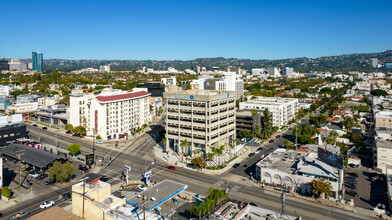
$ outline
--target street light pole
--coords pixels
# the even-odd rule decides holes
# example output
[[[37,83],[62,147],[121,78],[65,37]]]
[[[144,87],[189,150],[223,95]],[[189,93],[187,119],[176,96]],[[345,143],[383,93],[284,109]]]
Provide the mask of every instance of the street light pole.
[[[55,134],[56,140],[56,147],[57,153],[59,156],[58,144],[57,133]]]
[[[96,163],[95,148],[95,136],[96,132],[94,128],[93,131],[93,157],[94,161],[93,159],[94,162],[93,167],[94,165],[93,172],[95,172]]]

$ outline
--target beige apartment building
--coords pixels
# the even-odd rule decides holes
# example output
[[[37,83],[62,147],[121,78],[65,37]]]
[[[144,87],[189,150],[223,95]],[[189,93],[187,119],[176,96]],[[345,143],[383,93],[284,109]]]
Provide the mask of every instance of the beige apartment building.
[[[376,147],[374,152],[375,156],[374,154],[375,165],[379,168],[382,173],[386,174],[387,172],[387,166],[389,167],[388,170],[389,169],[388,173],[390,173],[392,171],[390,168],[392,165],[392,142],[389,140],[376,140]]]
[[[381,128],[392,128],[392,111],[381,111],[375,114],[375,123],[376,129]]]
[[[166,114],[165,119],[166,125],[166,139],[165,150],[171,149],[180,154],[187,154],[194,157],[194,152],[200,152],[205,158],[207,153],[211,152],[211,147],[215,147],[223,145],[228,149],[230,145],[235,143],[236,137],[235,97],[236,91],[220,91],[198,90],[187,90],[185,91],[170,93],[164,93],[164,97],[166,109]],[[181,145],[182,140],[187,140],[190,144],[186,147]]]

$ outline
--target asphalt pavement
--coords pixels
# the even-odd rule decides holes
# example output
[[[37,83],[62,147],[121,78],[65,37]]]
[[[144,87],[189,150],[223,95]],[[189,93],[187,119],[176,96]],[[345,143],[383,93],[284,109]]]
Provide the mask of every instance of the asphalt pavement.
[[[233,169],[222,175],[209,175],[182,168],[171,170],[165,168],[166,164],[157,160],[156,163],[152,164],[155,158],[152,152],[152,147],[151,136],[146,134],[131,142],[125,152],[118,154],[111,162],[101,173],[114,178],[118,178],[124,170],[124,164],[131,165],[132,169],[130,176],[132,178],[140,178],[146,166],[151,166],[152,170],[152,175],[151,179],[154,181],[161,181],[165,179],[171,179],[189,185],[188,191],[205,195],[209,187],[225,188],[229,185],[231,188],[230,197],[248,202],[252,202],[258,205],[272,210],[277,211],[281,208],[280,195],[275,193],[267,192],[258,187],[253,187],[240,181],[247,181],[249,173],[254,171],[253,167],[258,160],[261,154],[268,154],[283,144],[286,137],[283,135],[272,143],[269,143],[259,154],[249,158],[241,164],[241,168]],[[286,200],[286,213],[292,215],[301,216],[307,219],[325,219],[329,216],[332,219],[369,219],[369,217],[360,215],[334,208],[332,208],[295,198],[288,197]],[[6,211],[2,214],[8,215],[41,203],[66,192],[71,189],[67,187],[57,191],[53,191],[23,204],[19,204],[12,209]],[[78,142],[74,138],[57,135],[59,147],[64,148],[71,143],[81,143],[83,152],[89,152],[92,148],[92,144],[80,141]],[[41,137],[44,137],[44,143],[52,144],[56,142],[56,137],[49,131],[45,131],[34,128],[30,129],[31,126],[27,126],[33,135],[40,133]],[[112,153],[112,149],[101,147],[96,144],[96,153],[100,156]],[[244,176],[243,180],[235,182],[231,181],[231,175],[238,176]],[[291,130],[287,130],[287,135],[290,135]]]

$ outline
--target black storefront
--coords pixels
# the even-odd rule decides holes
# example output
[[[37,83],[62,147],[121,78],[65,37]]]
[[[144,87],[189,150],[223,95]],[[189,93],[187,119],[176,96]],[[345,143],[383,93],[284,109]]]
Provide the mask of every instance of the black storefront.
[[[26,136],[26,125],[20,124],[14,124],[10,125],[7,125],[0,128],[0,146],[5,146],[10,143],[14,143],[18,138],[25,138]]]

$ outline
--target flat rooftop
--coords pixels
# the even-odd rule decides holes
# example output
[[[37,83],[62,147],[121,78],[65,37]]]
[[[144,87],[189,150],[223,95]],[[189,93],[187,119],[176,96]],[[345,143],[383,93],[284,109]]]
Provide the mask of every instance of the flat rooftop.
[[[211,101],[229,98],[232,98],[236,96],[236,91],[228,91],[208,90],[184,90],[186,91],[174,92],[166,92],[163,94],[164,98],[169,99],[193,101]]]
[[[43,168],[48,165],[55,161],[57,159],[66,159],[65,157],[61,155],[57,155],[49,152],[25,145],[19,144],[10,144],[2,148],[0,148],[0,153],[15,159],[18,159],[18,155],[17,157],[18,152],[23,152],[23,155],[21,155],[21,160],[38,168]]]
[[[127,203],[131,204],[138,207],[139,205],[143,203],[143,195],[146,199],[146,203],[145,204],[146,210],[150,211],[157,207],[161,204],[175,196],[189,187],[185,184],[180,183],[170,180],[165,180],[163,181],[158,183],[145,191],[144,191],[126,199]],[[151,200],[151,198],[155,198],[155,201]]]
[[[377,140],[379,141],[376,141],[376,146],[377,148],[381,148],[392,149],[392,141],[381,140]]]
[[[307,152],[298,151],[282,149],[278,149],[268,155],[259,162],[258,165],[264,167],[264,168],[275,169],[288,173],[294,173],[295,169],[295,164],[298,160],[299,159],[305,156],[306,156]]]

